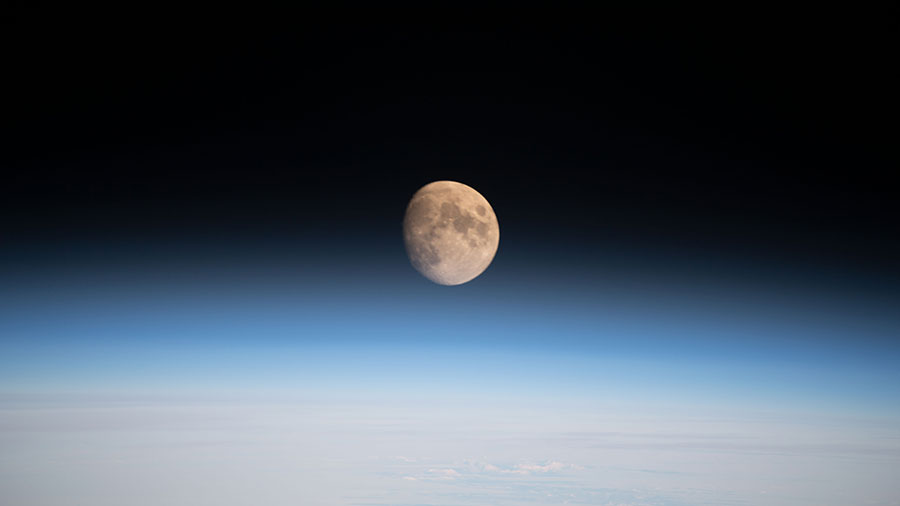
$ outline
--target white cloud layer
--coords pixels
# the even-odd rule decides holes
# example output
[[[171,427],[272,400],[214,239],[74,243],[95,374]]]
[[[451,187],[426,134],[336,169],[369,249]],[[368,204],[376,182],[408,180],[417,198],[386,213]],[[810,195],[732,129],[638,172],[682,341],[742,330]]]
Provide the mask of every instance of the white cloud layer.
[[[425,405],[421,403],[305,402],[191,402],[92,402],[0,404],[0,503],[42,506],[89,504],[96,506],[191,504],[293,506],[297,505],[499,505],[559,504],[626,505],[795,505],[895,504],[896,469],[900,468],[900,422],[893,420],[709,413],[698,409],[688,414],[619,410],[615,412],[553,406]]]

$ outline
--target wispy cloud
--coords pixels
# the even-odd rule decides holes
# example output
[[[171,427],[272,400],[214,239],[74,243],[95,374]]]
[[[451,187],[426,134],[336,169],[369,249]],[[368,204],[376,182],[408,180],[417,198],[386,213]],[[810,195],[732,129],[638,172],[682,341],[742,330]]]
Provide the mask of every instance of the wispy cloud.
[[[484,473],[518,474],[525,475],[535,473],[553,473],[565,471],[571,471],[582,470],[583,466],[553,460],[545,461],[541,463],[531,462],[522,462],[512,465],[506,466],[502,466],[475,460],[470,460],[465,462],[465,467],[469,472]]]
[[[573,464],[569,464],[557,461],[551,461],[543,464],[533,464],[527,463],[517,464],[511,472],[526,473],[530,473],[534,472],[541,473],[557,472],[567,470],[579,470],[584,468]]]
[[[438,479],[451,480],[458,478],[462,476],[457,470],[451,468],[447,468],[441,469],[439,468],[427,469],[427,474]]]
[[[453,480],[457,479],[507,475],[517,475],[548,474],[561,473],[567,471],[573,471],[584,470],[582,466],[555,460],[551,460],[539,462],[530,461],[507,465],[499,465],[477,460],[465,460],[461,464],[430,468],[421,473],[417,479],[432,480]],[[402,479],[415,478],[406,474]],[[413,460],[403,462],[415,462]]]

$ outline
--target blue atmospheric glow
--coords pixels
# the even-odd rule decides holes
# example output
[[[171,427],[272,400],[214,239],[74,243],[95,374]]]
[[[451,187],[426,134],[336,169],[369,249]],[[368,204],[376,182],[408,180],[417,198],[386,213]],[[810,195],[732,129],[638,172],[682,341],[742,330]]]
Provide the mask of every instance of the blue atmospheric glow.
[[[5,389],[100,389],[172,387],[290,389],[325,388],[348,391],[371,389],[418,392],[434,389],[464,393],[667,398],[704,402],[865,406],[866,410],[891,411],[900,386],[895,335],[900,326],[894,316],[876,308],[865,315],[811,294],[758,296],[740,286],[689,285],[660,281],[648,286],[588,274],[577,279],[501,271],[460,287],[444,288],[425,282],[409,270],[390,263],[391,271],[343,272],[330,265],[321,270],[289,270],[285,275],[200,273],[192,277],[179,270],[155,277],[123,271],[117,276],[95,270],[6,287],[3,293],[1,380]]]

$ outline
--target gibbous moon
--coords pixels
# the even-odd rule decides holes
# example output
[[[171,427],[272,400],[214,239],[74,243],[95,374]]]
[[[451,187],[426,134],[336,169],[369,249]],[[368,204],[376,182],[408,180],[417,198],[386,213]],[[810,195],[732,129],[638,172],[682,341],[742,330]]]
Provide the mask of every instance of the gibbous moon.
[[[464,184],[452,181],[436,181],[423,186],[412,196],[404,217],[403,230],[406,249],[413,267],[429,280],[442,285],[457,285],[468,282],[482,273],[493,260],[499,244],[499,226],[495,213],[486,199],[474,189]]]

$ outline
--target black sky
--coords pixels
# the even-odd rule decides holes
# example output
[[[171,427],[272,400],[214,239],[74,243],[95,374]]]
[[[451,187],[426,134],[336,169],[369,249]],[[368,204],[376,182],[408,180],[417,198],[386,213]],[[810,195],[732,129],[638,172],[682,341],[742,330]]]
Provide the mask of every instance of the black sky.
[[[37,9],[14,13],[4,36],[5,109],[3,123],[2,235],[7,251],[51,250],[69,242],[211,240],[240,242],[249,237],[313,237],[312,232],[344,236],[397,228],[407,199],[418,187],[434,179],[455,179],[474,186],[492,201],[507,237],[572,244],[586,253],[614,242],[649,251],[688,250],[708,255],[745,255],[896,278],[900,241],[896,139],[896,9],[870,12],[754,11],[543,12],[433,13],[374,12],[286,13],[269,17],[171,12],[61,12]]]

